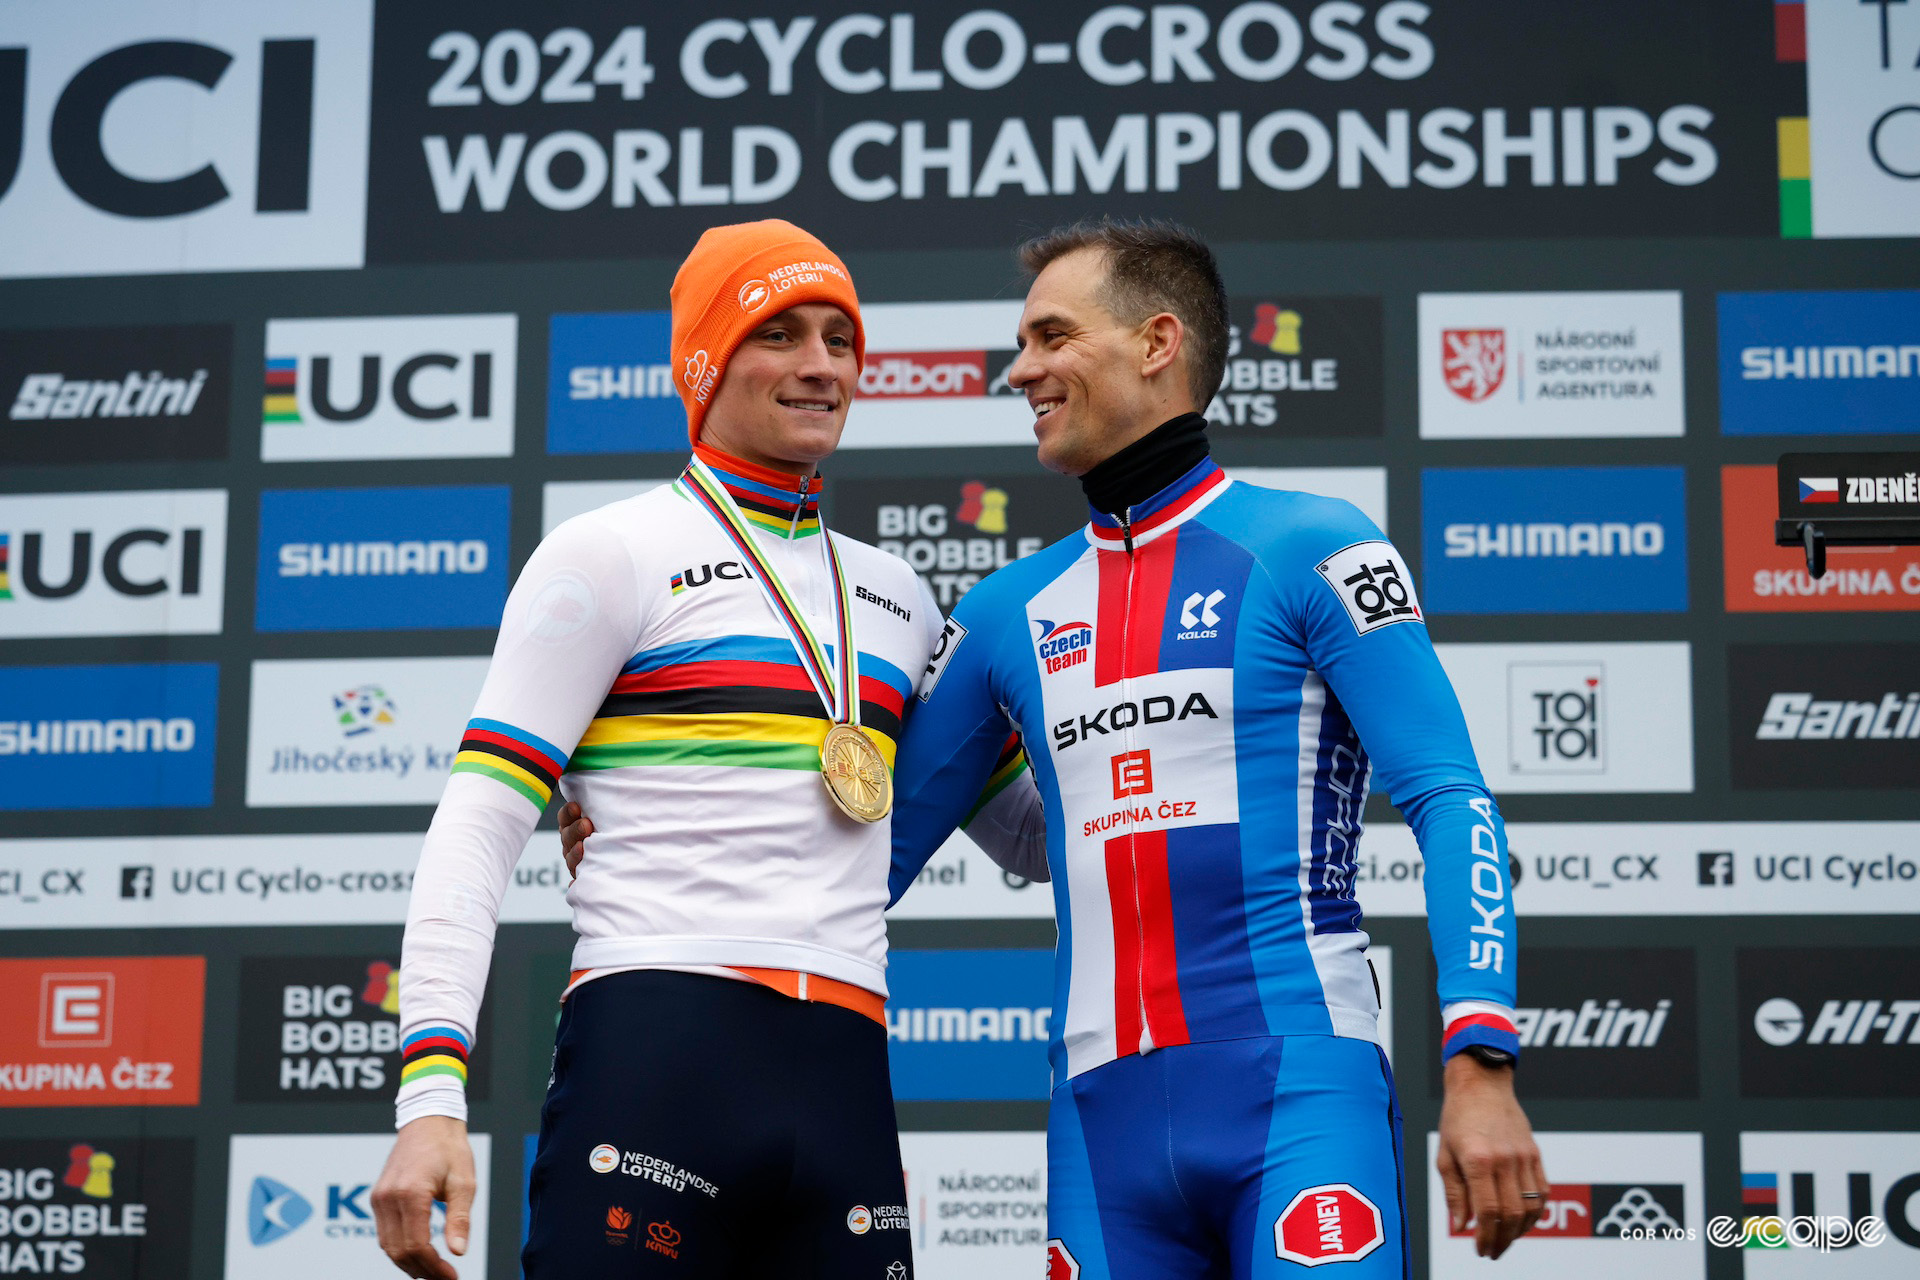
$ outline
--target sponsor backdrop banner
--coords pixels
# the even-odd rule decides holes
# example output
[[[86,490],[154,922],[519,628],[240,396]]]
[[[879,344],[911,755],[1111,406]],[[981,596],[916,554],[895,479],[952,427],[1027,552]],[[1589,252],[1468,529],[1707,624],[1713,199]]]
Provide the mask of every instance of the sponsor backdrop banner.
[[[1834,548],[1824,577],[1773,539],[1783,455],[1795,512],[1912,514],[1920,482],[1894,454],[1920,430],[1920,4],[1714,0],[1544,7],[1515,0],[1197,0],[1191,4],[684,6],[485,0],[78,0],[0,5],[0,996],[1,1272],[175,1280],[380,1274],[367,1196],[391,1138],[397,965],[418,855],[519,567],[557,524],[672,482],[686,456],[668,293],[685,251],[711,225],[783,217],[818,233],[844,257],[861,295],[868,356],[822,501],[830,526],[902,557],[927,588],[901,608],[946,613],[990,572],[1081,533],[1079,484],[1035,463],[1032,409],[1012,382],[1026,282],[1011,251],[1027,235],[1098,214],[1179,218],[1215,246],[1228,305],[1222,384],[1195,398],[1234,481],[1345,499],[1394,539],[1511,840],[1525,1097],[1555,1186],[1547,1227],[1500,1262],[1519,1276],[1907,1276],[1920,1252],[1914,1145],[1920,895],[1920,549]],[[864,1207],[929,1277],[1074,1272],[1045,1246],[1054,888],[1009,875],[955,833],[890,912],[889,1037],[910,1203]],[[470,1085],[484,1191],[467,1275],[516,1273],[525,1181],[571,944],[569,879],[549,816],[508,878]],[[1426,862],[1388,795],[1373,796],[1353,869],[1409,1135],[1438,1125]],[[1886,1221],[1880,1244],[1714,1244],[1707,1223],[1815,1214]],[[1413,1280],[1480,1267],[1435,1211],[1431,1163],[1406,1161]],[[1295,1252],[1331,1200],[1296,1206]]]

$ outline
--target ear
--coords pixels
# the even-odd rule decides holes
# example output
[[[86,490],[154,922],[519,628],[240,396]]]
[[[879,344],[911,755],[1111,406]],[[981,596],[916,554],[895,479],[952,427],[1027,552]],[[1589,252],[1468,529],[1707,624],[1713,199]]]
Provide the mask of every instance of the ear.
[[[1184,342],[1184,325],[1175,315],[1163,312],[1148,319],[1141,327],[1142,349],[1141,376],[1150,380],[1172,367],[1180,357]]]

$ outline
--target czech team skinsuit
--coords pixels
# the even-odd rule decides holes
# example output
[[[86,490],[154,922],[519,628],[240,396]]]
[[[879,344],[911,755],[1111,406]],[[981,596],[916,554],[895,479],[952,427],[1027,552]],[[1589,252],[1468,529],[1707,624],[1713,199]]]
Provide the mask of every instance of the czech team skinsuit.
[[[1408,1268],[1398,1107],[1376,1029],[1380,1009],[1354,886],[1362,810],[1375,773],[1419,838],[1444,1025],[1443,1056],[1477,1043],[1517,1054],[1512,1018],[1515,935],[1502,820],[1477,768],[1459,705],[1434,653],[1406,564],[1373,523],[1345,501],[1236,483],[1204,456],[1144,500],[986,578],[957,607],[920,689],[899,766],[892,891],[897,899],[981,790],[1012,725],[1024,740],[1044,802],[1058,930],[1049,1140],[1050,1277],[1110,1280],[1293,1276],[1325,1263],[1347,1280],[1404,1275]]]

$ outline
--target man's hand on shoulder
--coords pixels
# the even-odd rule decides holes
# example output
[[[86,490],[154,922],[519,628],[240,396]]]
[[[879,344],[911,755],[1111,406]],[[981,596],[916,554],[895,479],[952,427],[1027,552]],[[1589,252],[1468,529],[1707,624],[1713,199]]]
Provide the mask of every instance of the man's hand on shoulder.
[[[556,815],[562,840],[562,852],[571,878],[576,878],[579,865],[584,856],[584,841],[595,829],[577,802],[568,801]]]
[[[1458,1232],[1473,1222],[1477,1253],[1495,1259],[1536,1223],[1544,1207],[1549,1186],[1529,1122],[1514,1093],[1512,1066],[1487,1066],[1464,1052],[1448,1060],[1436,1166],[1442,1178],[1452,1229]]]
[[[431,1212],[435,1200],[446,1203],[445,1241],[452,1254],[464,1255],[468,1248],[472,1206],[477,1186],[474,1162],[465,1122],[446,1116],[422,1116],[403,1126],[372,1194],[380,1246],[397,1267],[415,1280],[458,1280],[454,1267],[434,1249],[431,1239]]]

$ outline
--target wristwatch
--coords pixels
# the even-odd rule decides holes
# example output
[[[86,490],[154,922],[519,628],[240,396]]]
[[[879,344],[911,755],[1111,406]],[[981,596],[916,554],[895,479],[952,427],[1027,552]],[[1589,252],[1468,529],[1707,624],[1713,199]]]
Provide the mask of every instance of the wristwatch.
[[[1472,1044],[1465,1047],[1460,1051],[1471,1056],[1484,1065],[1491,1068],[1506,1067],[1514,1067],[1518,1061],[1516,1055],[1506,1050],[1483,1044]]]

